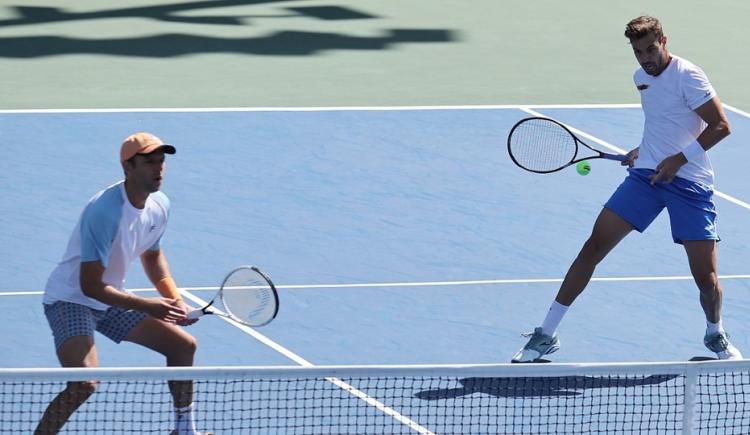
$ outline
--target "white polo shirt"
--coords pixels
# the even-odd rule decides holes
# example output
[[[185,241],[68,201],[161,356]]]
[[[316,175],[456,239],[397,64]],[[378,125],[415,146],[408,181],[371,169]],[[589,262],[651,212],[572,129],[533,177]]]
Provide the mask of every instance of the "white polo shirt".
[[[147,199],[144,209],[137,209],[128,201],[123,180],[94,195],[85,208],[69,240],[65,254],[48,279],[43,298],[43,303],[51,304],[57,301],[73,302],[101,310],[108,309],[108,305],[84,295],[80,286],[80,266],[82,262],[99,261],[105,268],[103,282],[124,291],[125,278],[129,264],[140,257],[146,250],[159,250],[161,238],[166,228],[169,211],[169,200],[162,192],[152,193]]]
[[[656,77],[649,75],[640,67],[634,74],[634,82],[640,94],[641,102],[645,117],[643,136],[640,146],[639,156],[633,167],[653,169],[666,158],[680,152],[689,144],[695,140],[707,125],[694,110],[714,98],[716,94],[706,75],[699,67],[680,57],[673,55],[666,69]],[[714,172],[708,156],[704,154],[701,158],[687,163],[680,168],[676,175],[679,177],[713,186]]]

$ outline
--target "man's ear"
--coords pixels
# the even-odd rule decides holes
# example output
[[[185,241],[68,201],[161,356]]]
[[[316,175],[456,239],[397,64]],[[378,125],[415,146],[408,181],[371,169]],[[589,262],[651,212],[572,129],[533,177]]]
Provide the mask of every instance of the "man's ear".
[[[127,174],[129,170],[133,168],[134,164],[134,163],[131,158],[131,160],[128,160],[124,161],[121,163],[124,173]]]

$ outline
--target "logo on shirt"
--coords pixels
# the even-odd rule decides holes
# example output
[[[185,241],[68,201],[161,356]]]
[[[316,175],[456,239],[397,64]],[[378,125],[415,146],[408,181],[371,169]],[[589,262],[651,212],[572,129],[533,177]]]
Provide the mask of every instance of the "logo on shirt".
[[[149,232],[153,232],[157,227],[157,225],[153,224],[150,227]]]
[[[641,84],[636,86],[639,91],[642,91],[648,89],[649,85],[647,84]]]

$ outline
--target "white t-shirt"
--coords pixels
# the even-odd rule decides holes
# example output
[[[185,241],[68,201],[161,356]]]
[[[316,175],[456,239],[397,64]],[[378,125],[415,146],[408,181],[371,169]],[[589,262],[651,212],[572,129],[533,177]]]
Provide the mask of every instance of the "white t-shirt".
[[[83,211],[69,240],[65,254],[48,279],[43,298],[43,303],[51,304],[57,301],[73,302],[101,310],[107,309],[108,305],[83,294],[80,285],[80,267],[82,262],[99,261],[105,268],[102,281],[124,292],[125,277],[129,264],[136,259],[147,250],[155,251],[160,249],[160,241],[167,225],[169,210],[169,200],[162,192],[152,193],[147,199],[144,209],[137,209],[128,201],[123,180],[94,195]]]
[[[634,74],[634,82],[640,94],[641,102],[645,117],[643,136],[638,157],[633,167],[653,169],[666,158],[680,152],[690,143],[696,140],[705,127],[705,123],[694,110],[714,98],[716,94],[705,73],[698,67],[685,59],[672,55],[672,59],[666,69],[656,77],[649,75],[640,67]],[[704,154],[701,158],[687,163],[680,168],[676,175],[681,178],[704,183],[712,187],[714,179],[714,172],[708,156]]]

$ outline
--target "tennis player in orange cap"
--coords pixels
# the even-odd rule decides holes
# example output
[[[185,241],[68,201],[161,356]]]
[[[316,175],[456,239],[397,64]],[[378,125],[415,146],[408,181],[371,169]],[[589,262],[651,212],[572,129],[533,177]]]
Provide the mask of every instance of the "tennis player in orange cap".
[[[161,247],[161,240],[168,223],[170,203],[166,195],[160,191],[165,173],[165,155],[176,154],[176,148],[150,133],[140,132],[127,137],[120,148],[120,160],[124,173],[124,179],[99,192],[89,200],[77,222],[62,258],[47,280],[43,300],[44,311],[52,331],[58,359],[63,367],[99,367],[99,361],[94,338],[95,330],[117,343],[128,340],[165,355],[167,366],[192,366],[197,345],[195,338],[178,325],[189,325],[186,315],[190,309],[183,301],[171,275],[167,259]],[[56,434],[78,407],[94,393],[98,383],[90,382],[71,382],[48,406],[36,430],[36,434]],[[175,408],[175,435],[197,435],[193,416],[192,381],[170,381],[169,385]],[[125,290],[125,279],[128,267],[135,259],[140,259],[146,273],[162,297],[141,297]]]

